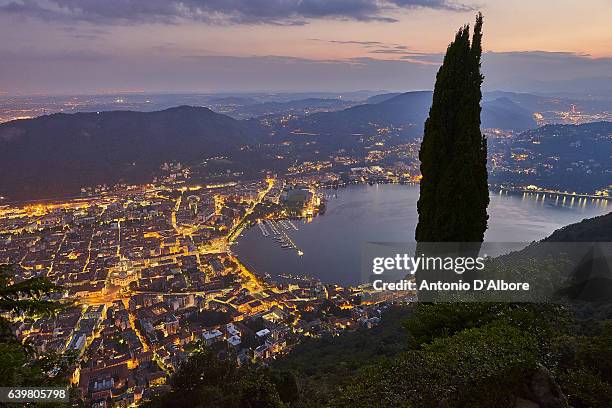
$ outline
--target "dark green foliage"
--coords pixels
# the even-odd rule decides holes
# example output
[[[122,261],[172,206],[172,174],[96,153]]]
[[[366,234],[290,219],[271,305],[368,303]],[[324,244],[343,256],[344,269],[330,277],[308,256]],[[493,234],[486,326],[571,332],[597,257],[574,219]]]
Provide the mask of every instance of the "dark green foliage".
[[[419,220],[416,231],[416,241],[421,242],[482,242],[488,219],[486,211],[489,202],[486,163],[487,157],[486,140],[480,132],[480,102],[482,97],[480,88],[483,80],[480,70],[481,59],[482,15],[478,14],[471,43],[469,36],[469,26],[465,26],[458,31],[454,40],[449,46],[442,65],[437,74],[432,104],[425,125],[424,136],[419,154],[422,176],[418,206]]]
[[[597,332],[588,334],[580,332],[575,336],[564,336],[557,339],[554,344],[555,351],[560,357],[560,368],[570,371],[580,370],[587,371],[592,374],[611,385],[612,385],[612,319],[599,324],[600,328]]]
[[[272,380],[275,386],[280,398],[284,402],[294,402],[298,400],[299,396],[299,389],[297,383],[296,377],[292,372],[285,370],[276,370],[271,372]]]
[[[405,327],[411,335],[415,346],[429,343],[436,338],[446,337],[451,336],[460,331],[466,328],[477,327],[490,321],[492,317],[489,305],[480,303],[466,303],[460,304],[442,303],[440,304],[422,304],[417,307],[412,315],[405,323]]]
[[[381,407],[391,406],[416,408],[453,407],[514,407],[517,400],[521,399],[541,404],[545,401],[552,404],[539,406],[566,407],[566,401],[554,375],[558,357],[550,344],[560,330],[568,331],[566,311],[558,306],[529,304],[516,305],[502,304],[419,304],[407,323],[408,330],[416,330],[415,349],[397,355],[392,359],[361,369],[334,397],[332,407],[364,406]]]
[[[354,380],[354,375],[362,368],[386,359],[391,358],[408,349],[408,334],[401,325],[410,312],[410,307],[394,307],[384,312],[381,324],[371,329],[362,329],[336,337],[326,337],[319,339],[309,339],[296,346],[294,350],[286,357],[272,364],[273,372],[278,370],[285,371],[289,370],[295,373],[299,389],[299,400],[293,406],[300,407],[316,407],[325,406],[330,398],[338,392],[338,388]]]
[[[568,398],[571,407],[576,408],[608,408],[612,406],[612,384],[603,381],[600,377],[585,369],[573,369],[565,372],[560,376],[560,381],[563,389]]]
[[[420,304],[411,312],[403,315],[409,317],[404,325],[415,338],[386,358],[372,358],[343,371],[332,365],[341,365],[358,347],[364,353],[376,344],[375,335],[371,344],[363,343],[356,347],[355,338],[340,336],[342,349],[335,350],[335,354],[316,354],[312,352],[290,356],[283,366],[303,367],[298,371],[298,383],[301,387],[300,400],[291,404],[295,407],[353,407],[357,406],[422,408],[453,407],[514,407],[518,399],[553,407],[581,407],[610,407],[612,347],[612,325],[599,323],[590,329],[591,334],[586,336],[577,331],[581,327],[567,308],[559,305],[529,304],[460,303],[456,304]],[[309,346],[312,350],[329,347],[323,340]],[[306,359],[315,372],[305,376]],[[304,365],[290,364],[305,357]]]
[[[288,356],[274,363],[273,368],[297,371],[300,375],[315,376],[323,372],[335,372],[341,376],[352,372],[365,364],[373,362],[385,357],[395,355],[400,352],[407,350],[408,335],[401,325],[408,315],[409,307],[395,307],[383,313],[383,318],[380,325],[370,329],[362,329],[335,337],[324,337],[320,339],[306,339],[296,346],[293,352]]]
[[[610,303],[571,303],[566,305],[526,303],[421,303],[411,308],[398,309],[403,313],[383,315],[383,323],[373,331],[343,335],[330,341],[323,339],[298,346],[290,356],[276,365],[286,369],[295,368],[300,388],[300,400],[291,405],[295,407],[404,407],[408,408],[509,407],[537,405],[556,408],[609,407],[612,394],[612,315]],[[500,263],[511,269],[524,269],[527,274],[562,268],[567,261],[561,257],[553,258],[545,251],[538,251],[535,244],[520,252],[505,256]],[[402,323],[408,334],[397,338],[402,344],[386,344],[384,356],[374,352],[378,349],[389,322]],[[602,217],[563,229],[564,233],[580,230],[580,236],[587,240],[591,229],[600,237],[608,217]],[[383,334],[375,331],[384,328]]]
[[[192,408],[201,407],[238,408],[279,408],[284,406],[277,390],[276,380],[286,395],[290,380],[286,378],[273,378],[268,371],[261,368],[248,366],[236,367],[235,360],[219,358],[211,349],[196,350],[170,379],[171,390],[155,398],[146,405],[150,407],[187,407]]]
[[[7,386],[53,386],[66,385],[64,377],[68,372],[68,368],[76,361],[74,355],[60,355],[53,353],[48,353],[43,357],[36,359],[31,349],[25,345],[21,344],[13,334],[9,321],[4,317],[0,317],[0,386]],[[34,278],[14,283],[11,277],[12,267],[5,265],[0,265],[0,312],[20,316],[30,316],[51,315],[62,309],[63,305],[51,300],[43,300],[43,297],[60,289],[44,278]],[[49,377],[50,372],[55,374]]]
[[[552,331],[558,331],[567,328],[570,318],[569,313],[562,305],[542,304],[474,303],[455,303],[419,304],[415,311],[405,323],[405,327],[411,335],[416,347],[429,343],[437,339],[449,337],[467,329],[477,328],[495,321],[507,323],[526,331],[533,333],[541,337],[549,335]]]
[[[213,310],[203,310],[189,317],[189,321],[193,323],[200,323],[204,327],[211,327],[229,323],[232,319],[230,314],[226,312],[222,312]]]
[[[15,313],[22,313],[30,315],[49,315],[58,311],[63,307],[58,303],[53,301],[41,299],[44,296],[59,289],[45,278],[33,278],[14,283],[12,282],[10,274],[12,268],[5,265],[0,265],[0,311]]]
[[[512,407],[516,398],[533,398],[529,385],[530,379],[539,368],[552,365],[549,341],[550,335],[558,327],[564,327],[565,314],[554,306],[539,305],[469,304],[419,304],[406,323],[407,327],[415,337],[413,343],[415,350],[398,354],[392,359],[363,370],[335,398],[333,406],[348,407],[365,400],[367,406],[378,407],[394,406],[403,407],[437,407],[442,399],[450,407]]]
[[[38,381],[42,378],[42,372],[39,367],[28,364],[31,357],[28,352],[17,340],[11,342],[5,341],[0,343],[0,383],[2,386],[19,385],[36,385]]]

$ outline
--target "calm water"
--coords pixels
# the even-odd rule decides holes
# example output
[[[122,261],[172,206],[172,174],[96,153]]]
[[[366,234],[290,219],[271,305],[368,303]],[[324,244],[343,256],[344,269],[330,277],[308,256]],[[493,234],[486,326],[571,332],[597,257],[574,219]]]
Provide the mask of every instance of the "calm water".
[[[414,232],[418,217],[416,208],[420,187],[407,185],[356,185],[341,189],[325,191],[329,194],[337,194],[337,198],[330,198],[327,203],[327,212],[309,222],[293,221],[299,229],[286,231],[305,254],[301,257],[293,250],[284,250],[271,237],[264,237],[256,225],[245,232],[232,249],[240,259],[259,273],[304,275],[316,277],[327,283],[354,284],[359,282],[362,245],[367,242],[414,242]],[[612,211],[612,203],[607,204],[577,201],[567,198],[564,204],[559,200],[518,195],[501,195],[491,192],[489,210],[489,228],[484,239],[491,242],[529,242],[541,239],[560,227]]]

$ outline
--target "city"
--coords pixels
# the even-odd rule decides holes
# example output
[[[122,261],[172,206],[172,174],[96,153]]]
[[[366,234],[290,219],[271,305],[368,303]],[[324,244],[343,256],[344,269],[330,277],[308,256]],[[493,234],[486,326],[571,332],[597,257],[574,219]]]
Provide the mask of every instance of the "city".
[[[270,177],[258,182],[238,182],[207,186],[173,186],[170,177],[163,183],[112,189],[95,196],[55,203],[3,207],[0,214],[2,238],[0,261],[17,266],[12,272],[17,280],[43,275],[63,289],[54,298],[70,305],[56,316],[22,320],[16,327],[18,337],[32,346],[37,355],[70,353],[76,356],[71,379],[81,398],[91,401],[110,399],[116,404],[132,404],[151,395],[184,360],[193,347],[209,347],[235,356],[239,365],[252,361],[264,362],[288,352],[304,336],[314,337],[377,324],[386,301],[400,300],[382,298],[365,302],[363,296],[369,289],[324,285],[316,279],[286,277],[282,283],[248,269],[231,251],[231,244],[246,226],[258,223],[264,236],[273,235],[287,247],[291,241],[286,231],[296,229],[300,219],[315,216],[321,206],[320,197],[294,180],[289,187],[287,181]]]
[[[612,102],[611,5],[604,1],[436,0],[129,0],[0,0],[0,271],[0,406],[105,408],[612,408]]]

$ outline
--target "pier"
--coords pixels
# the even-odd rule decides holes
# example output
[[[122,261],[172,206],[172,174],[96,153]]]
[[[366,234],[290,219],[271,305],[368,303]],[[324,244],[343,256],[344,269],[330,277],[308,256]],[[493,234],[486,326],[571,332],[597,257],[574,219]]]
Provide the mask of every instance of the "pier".
[[[280,233],[274,221],[268,220],[266,220],[267,223],[270,228],[274,234],[275,235],[279,235]]]
[[[258,220],[257,223],[257,224],[260,229],[263,236],[265,237],[269,236],[269,233],[262,222],[260,221],[262,220]]]

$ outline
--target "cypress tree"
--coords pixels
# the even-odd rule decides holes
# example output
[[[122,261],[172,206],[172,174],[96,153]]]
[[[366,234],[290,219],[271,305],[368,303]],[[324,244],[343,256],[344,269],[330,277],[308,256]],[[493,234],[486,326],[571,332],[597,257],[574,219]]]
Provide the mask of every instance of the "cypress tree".
[[[480,130],[480,117],[481,85],[484,78],[480,73],[482,49],[481,45],[483,16],[480,12],[476,18],[473,36],[470,42],[469,25],[463,26],[456,34],[454,41],[449,45],[442,65],[438,71],[429,116],[425,123],[424,135],[419,154],[422,179],[420,185],[420,196],[417,207],[419,219],[415,234],[417,242],[482,242],[488,221],[487,208],[489,201],[486,164],[487,160],[487,143]]]

